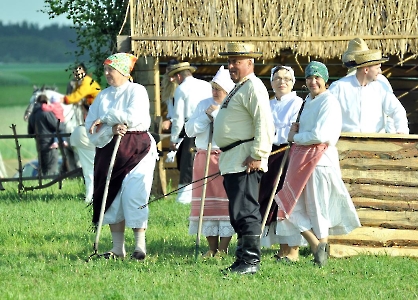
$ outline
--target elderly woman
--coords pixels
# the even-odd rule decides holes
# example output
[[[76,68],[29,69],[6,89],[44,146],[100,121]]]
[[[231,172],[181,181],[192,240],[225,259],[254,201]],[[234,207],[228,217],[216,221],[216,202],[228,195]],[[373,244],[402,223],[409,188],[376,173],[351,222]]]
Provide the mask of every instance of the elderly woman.
[[[288,145],[288,136],[290,129],[292,123],[296,121],[303,102],[302,98],[298,97],[294,91],[292,91],[295,81],[294,71],[291,67],[279,65],[271,69],[271,75],[270,79],[272,88],[275,94],[274,98],[270,100],[270,107],[272,112],[275,128],[275,134],[270,157],[268,163],[268,171],[263,176],[261,180],[259,198],[260,210],[263,217],[266,213],[268,202],[271,196],[276,178],[282,162],[284,151]],[[303,244],[303,238],[299,235],[290,239],[286,237],[280,237],[280,232],[275,232],[277,216],[277,204],[273,202],[267,218],[265,234],[262,234],[261,245],[267,247],[280,243],[280,251],[274,255],[278,260],[291,261],[298,261],[299,249],[298,245]],[[283,174],[276,191],[280,190],[282,186],[287,167],[286,163],[282,173]]]
[[[210,125],[216,117],[218,111],[223,100],[234,87],[234,84],[230,77],[229,72],[222,65],[211,82],[213,98],[206,99],[201,101],[192,115],[185,125],[186,134],[190,137],[196,137],[195,142],[197,150],[193,167],[193,181],[203,178],[204,174],[209,138]],[[221,175],[213,179],[209,178],[207,183],[202,226],[202,233],[205,235],[209,245],[209,249],[203,257],[223,256],[227,253],[230,240],[232,236],[235,232],[230,223],[229,218],[228,200],[223,185],[223,179]],[[196,182],[193,185],[189,231],[190,234],[196,234],[198,229],[198,225],[202,192],[202,182]],[[209,174],[214,174],[219,172],[218,160],[221,152],[212,138],[212,149],[210,155]]]
[[[108,57],[104,63],[104,73],[107,81],[110,86],[101,92],[90,107],[86,120],[86,124],[91,142],[96,146],[94,170],[93,223],[98,223],[107,174],[113,150],[118,136],[122,137],[111,176],[103,224],[109,224],[112,237],[113,248],[102,256],[106,258],[117,257],[126,257],[124,238],[125,227],[133,228],[135,246],[131,258],[142,261],[146,255],[145,233],[148,220],[148,207],[141,209],[137,209],[148,202],[151,189],[155,164],[157,156],[155,142],[148,131],[151,122],[149,112],[149,101],[147,91],[143,86],[130,81],[130,73],[135,65],[136,59],[132,54],[118,53]]]
[[[294,142],[291,149],[289,165],[282,189],[276,194],[275,199],[279,207],[278,216],[280,220],[277,224],[277,232],[284,236],[301,235],[307,240],[314,255],[314,262],[320,266],[326,265],[329,254],[328,236],[346,234],[361,226],[356,211],[349,194],[342,180],[336,144],[340,136],[342,125],[342,118],[341,111],[338,101],[326,88],[329,75],[325,65],[316,61],[311,61],[305,69],[306,86],[310,90],[298,123],[293,123],[287,140]]]

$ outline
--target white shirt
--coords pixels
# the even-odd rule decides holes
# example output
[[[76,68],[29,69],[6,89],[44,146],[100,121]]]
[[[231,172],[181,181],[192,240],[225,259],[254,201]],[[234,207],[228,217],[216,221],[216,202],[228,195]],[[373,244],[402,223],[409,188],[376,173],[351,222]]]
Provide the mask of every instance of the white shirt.
[[[209,98],[201,101],[197,106],[194,112],[189,120],[185,123],[185,129],[187,136],[192,137],[196,137],[195,142],[196,148],[206,150],[209,142],[209,135],[210,125],[211,121],[205,112],[209,106],[214,105],[218,105],[213,98]],[[212,149],[219,149],[212,137]],[[213,113],[212,115],[215,120],[217,113]]]
[[[174,108],[173,113],[171,116],[172,120],[171,135],[171,142],[176,143],[180,142],[179,134],[180,134],[186,121],[191,117],[197,105],[201,100],[213,97],[212,96],[212,88],[210,83],[203,80],[197,79],[192,76],[187,76],[184,80],[176,89],[174,95]]]
[[[288,143],[288,136],[290,129],[292,123],[296,121],[299,111],[303,102],[303,99],[297,96],[295,91],[284,95],[278,100],[274,98],[270,100],[270,107],[272,112],[273,120],[275,127],[275,135],[273,139],[273,144],[277,145],[284,144]]]
[[[372,133],[385,132],[386,115],[393,119],[396,132],[409,133],[408,122],[405,109],[395,95],[383,88],[380,83],[376,81],[369,83],[365,86],[361,86],[356,76],[346,76],[332,83],[329,90],[338,100],[341,106],[343,122],[342,132],[359,132]]]
[[[85,123],[87,131],[89,130],[94,121],[100,118],[103,124],[98,132],[92,134],[88,133],[91,142],[97,147],[101,148],[108,144],[112,139],[114,135],[112,131],[112,126],[119,124],[126,124],[129,131],[146,131],[149,129],[151,122],[149,111],[149,100],[147,91],[141,84],[128,82],[118,87],[111,86],[101,91],[95,99],[89,110]]]
[[[317,96],[313,99],[308,95],[302,112],[300,118],[299,132],[294,135],[294,143],[301,145],[309,145],[322,143],[329,144],[327,149],[319,161],[317,165],[328,166],[334,166],[339,168],[339,161],[338,152],[336,146],[341,132],[342,120],[341,109],[337,99],[327,90]]]

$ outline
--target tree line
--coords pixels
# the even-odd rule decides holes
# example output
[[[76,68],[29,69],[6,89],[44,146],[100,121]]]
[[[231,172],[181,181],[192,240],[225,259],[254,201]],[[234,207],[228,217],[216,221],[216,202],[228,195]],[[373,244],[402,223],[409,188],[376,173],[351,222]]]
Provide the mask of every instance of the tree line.
[[[0,20],[0,39],[2,47],[0,47],[0,63],[56,63],[71,62],[76,59],[75,52],[79,49],[75,42],[77,38],[77,33],[75,29],[69,26],[62,26],[55,24],[41,28],[36,24],[30,24],[26,22],[19,24],[11,24],[5,25]]]

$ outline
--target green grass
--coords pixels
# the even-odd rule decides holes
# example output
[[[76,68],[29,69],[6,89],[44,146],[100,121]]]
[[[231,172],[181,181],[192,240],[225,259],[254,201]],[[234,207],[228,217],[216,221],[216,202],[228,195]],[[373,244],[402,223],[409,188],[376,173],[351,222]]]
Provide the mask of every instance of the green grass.
[[[358,256],[346,259],[331,259],[325,268],[319,268],[311,263],[312,257],[307,248],[302,249],[300,262],[293,265],[279,264],[273,259],[274,249],[263,249],[261,270],[253,276],[223,275],[219,270],[233,262],[232,254],[225,259],[194,260],[195,237],[188,234],[188,217],[190,206],[176,203],[172,197],[151,204],[147,237],[148,257],[143,263],[129,260],[107,260],[94,258],[89,262],[84,261],[93,251],[94,233],[89,232],[91,212],[83,202],[83,185],[81,179],[65,180],[61,191],[57,187],[25,193],[20,200],[13,183],[5,183],[6,191],[0,192],[0,273],[1,299],[8,299],[271,299],[275,298],[288,299],[416,299],[418,288],[418,260],[414,258],[381,256]],[[102,231],[99,244],[99,253],[111,249],[111,238],[107,225]],[[126,230],[127,251],[132,253],[133,237],[131,230]],[[207,251],[206,241],[202,238],[200,252]],[[233,254],[236,242],[234,238],[229,249]]]
[[[0,67],[0,86],[2,91],[0,97],[0,103],[1,107],[27,105],[32,94],[34,84],[35,85],[40,86],[45,85],[52,86],[56,86],[61,93],[65,93],[67,84],[71,78],[71,72],[66,70],[70,64],[2,64]]]
[[[11,127],[12,123],[16,125],[16,130],[17,134],[27,134],[27,128],[28,124],[23,119],[23,115],[26,108],[25,106],[14,106],[12,107],[5,107],[0,110],[0,135],[14,135]],[[18,162],[17,157],[16,144],[14,139],[0,139],[0,151],[5,165],[6,171],[8,176],[13,176],[18,168]],[[19,139],[19,143],[21,151],[22,161],[24,163],[37,157],[36,147],[34,139],[25,139]]]

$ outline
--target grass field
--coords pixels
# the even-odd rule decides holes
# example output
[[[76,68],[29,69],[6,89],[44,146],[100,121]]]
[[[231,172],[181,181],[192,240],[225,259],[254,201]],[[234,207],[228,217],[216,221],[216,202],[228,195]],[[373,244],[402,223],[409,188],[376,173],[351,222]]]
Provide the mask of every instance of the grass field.
[[[2,64],[0,67],[0,86],[2,91],[0,95],[0,104],[2,108],[12,106],[23,106],[28,104],[34,85],[39,86],[45,85],[52,86],[56,86],[61,93],[65,93],[67,84],[71,78],[71,72],[66,70],[70,64]]]
[[[28,192],[19,198],[13,183],[5,183],[6,191],[0,192],[0,273],[1,299],[216,299],[418,299],[418,259],[405,257],[373,256],[360,256],[344,259],[331,259],[325,268],[319,268],[310,261],[314,259],[307,248],[302,248],[300,262],[293,264],[278,263],[272,257],[276,249],[263,249],[261,269],[257,274],[246,276],[231,275],[225,276],[219,270],[232,263],[236,242],[235,237],[231,243],[230,255],[223,259],[214,258],[205,260],[200,256],[195,260],[195,235],[188,235],[188,218],[190,206],[176,203],[173,196],[150,204],[149,226],[147,233],[147,257],[145,261],[91,259],[90,263],[85,261],[93,251],[94,233],[89,231],[91,216],[90,208],[86,207],[83,200],[83,185],[81,180],[65,180],[61,191],[56,185],[48,189]],[[110,229],[105,225],[99,240],[99,253],[111,249]],[[133,251],[133,235],[131,230],[126,230],[126,243],[128,254]],[[202,237],[199,252],[205,252],[207,248],[206,240]]]

